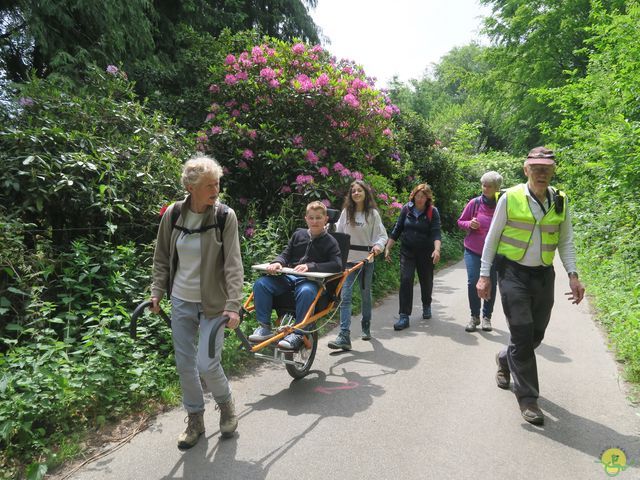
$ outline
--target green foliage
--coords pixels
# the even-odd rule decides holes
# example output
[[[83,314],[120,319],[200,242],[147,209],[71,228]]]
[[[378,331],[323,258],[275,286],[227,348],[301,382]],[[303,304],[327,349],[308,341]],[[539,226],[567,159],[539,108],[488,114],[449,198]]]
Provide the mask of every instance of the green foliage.
[[[37,234],[52,239],[54,246],[61,248],[76,237],[92,233],[99,239],[118,241],[124,238],[150,239],[154,233],[149,230],[164,199],[176,197],[181,160],[188,156],[189,146],[183,139],[180,132],[158,115],[148,113],[135,99],[131,83],[126,80],[124,73],[110,65],[111,74],[90,68],[84,87],[77,88],[55,79],[34,81],[20,86],[20,107],[9,123],[0,128],[0,158],[5,172],[0,186],[0,204],[13,205],[12,212],[25,223],[33,223]],[[31,246],[37,241],[32,235]]]
[[[101,418],[114,418],[137,406],[142,399],[153,398],[175,382],[170,331],[158,317],[152,316],[141,321],[136,342],[128,337],[129,314],[136,299],[128,298],[131,292],[142,292],[149,280],[149,266],[140,265],[139,253],[133,245],[117,247],[91,245],[76,240],[71,251],[49,261],[60,266],[60,273],[38,283],[33,278],[31,300],[26,309],[28,315],[26,324],[9,323],[1,337],[0,376],[3,393],[0,397],[0,462],[6,467],[17,461],[27,462],[54,453],[54,446],[71,432],[101,422]],[[46,301],[40,297],[46,286],[58,292],[56,301]]]
[[[597,3],[591,18],[594,25],[590,32],[592,36],[588,43],[591,53],[586,75],[561,88],[538,91],[539,97],[550,104],[562,119],[558,129],[552,131],[561,150],[560,173],[566,189],[570,192],[575,215],[575,229],[581,250],[581,267],[602,321],[609,332],[618,356],[624,362],[628,379],[640,383],[640,290],[637,281],[640,276],[640,148],[640,114],[637,97],[640,86],[640,49],[637,40],[640,30],[640,7],[636,1],[628,3],[627,14],[610,14]]]

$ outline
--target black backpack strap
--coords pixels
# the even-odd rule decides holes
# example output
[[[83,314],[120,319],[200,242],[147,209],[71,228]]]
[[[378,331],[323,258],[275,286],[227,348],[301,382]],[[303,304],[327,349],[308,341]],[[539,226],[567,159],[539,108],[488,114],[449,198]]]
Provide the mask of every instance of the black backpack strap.
[[[474,207],[472,217],[476,217],[478,211],[480,206],[481,201],[481,197],[479,196],[474,198]]]
[[[552,202],[554,205],[556,213],[562,213],[564,209],[564,193],[557,189],[553,187],[551,187],[552,193]]]
[[[175,202],[171,212],[171,225],[172,229],[176,227],[176,225],[177,221],[181,214],[181,209],[184,202],[184,200],[180,200]]]
[[[216,222],[218,229],[220,233],[220,240],[222,243],[223,234],[228,213],[229,207],[225,204],[220,203],[216,213]]]

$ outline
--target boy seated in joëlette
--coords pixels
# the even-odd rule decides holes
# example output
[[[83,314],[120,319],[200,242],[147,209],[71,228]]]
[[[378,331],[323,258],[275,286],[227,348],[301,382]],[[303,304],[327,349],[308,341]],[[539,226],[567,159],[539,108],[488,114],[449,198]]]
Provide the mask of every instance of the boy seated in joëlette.
[[[319,286],[316,282],[305,277],[293,274],[275,275],[285,267],[293,268],[295,272],[323,272],[330,273],[342,271],[342,262],[340,249],[337,240],[324,229],[328,221],[327,208],[322,202],[316,201],[307,204],[305,218],[308,229],[299,228],[291,237],[285,250],[271,263],[267,267],[267,275],[260,277],[253,285],[255,313],[259,326],[248,339],[253,342],[259,342],[269,339],[274,335],[271,328],[271,315],[274,297],[287,292],[294,292],[296,307],[296,324],[302,321],[317,294]],[[288,335],[278,343],[278,348],[291,349],[298,349],[303,342],[302,334],[297,330]]]

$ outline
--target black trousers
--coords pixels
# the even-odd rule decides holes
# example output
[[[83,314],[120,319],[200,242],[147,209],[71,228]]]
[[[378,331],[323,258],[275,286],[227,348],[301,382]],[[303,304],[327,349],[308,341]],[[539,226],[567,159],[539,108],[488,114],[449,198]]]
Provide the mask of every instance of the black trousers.
[[[554,301],[554,291],[555,273],[553,267],[526,267],[505,259],[503,266],[498,269],[498,280],[503,308],[510,331],[509,347],[499,353],[501,365],[508,365],[513,382],[515,394],[518,400],[539,398],[539,386],[535,350],[542,342],[548,325]]]
[[[433,261],[431,257],[432,250],[427,249],[419,250],[414,250],[402,247],[400,253],[400,269],[399,314],[410,316],[412,311],[415,273],[417,271],[421,289],[421,298],[423,308],[430,306],[432,301],[432,297],[434,268]]]

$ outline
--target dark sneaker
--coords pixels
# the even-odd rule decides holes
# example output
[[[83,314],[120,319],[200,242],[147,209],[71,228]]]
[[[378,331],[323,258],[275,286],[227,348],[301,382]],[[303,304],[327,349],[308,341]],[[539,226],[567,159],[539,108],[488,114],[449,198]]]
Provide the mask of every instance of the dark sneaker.
[[[262,342],[274,336],[270,327],[262,324],[260,324],[255,330],[253,334],[248,337],[249,341],[254,342]]]
[[[292,333],[288,335],[278,343],[278,347],[282,349],[293,350],[298,350],[303,343],[303,336],[296,333]]]
[[[372,338],[370,332],[370,324],[368,323],[362,323],[362,328],[361,339],[364,340],[369,340]]]
[[[519,405],[522,417],[528,422],[535,425],[544,425],[544,416],[543,412],[539,408],[535,399],[527,399],[525,400],[519,401]]]
[[[351,350],[352,346],[351,347],[350,337],[349,333],[340,332],[337,337],[335,341],[330,341],[327,346],[332,349]]]
[[[482,320],[482,327],[481,327],[483,331],[492,331],[491,319],[487,317],[483,317]]]
[[[405,329],[409,327],[409,316],[407,315],[400,315],[399,319],[398,320],[393,326],[394,330],[398,331],[401,330]]]
[[[185,421],[188,424],[185,430],[178,438],[178,448],[183,449],[188,449],[193,447],[197,443],[200,436],[205,432],[204,419],[203,420],[204,411],[193,413],[189,413]]]
[[[218,404],[216,405],[216,409],[220,410],[220,419],[219,424],[221,435],[226,438],[232,437],[238,425],[238,419],[235,412],[235,407],[232,397],[227,402]]]
[[[432,314],[431,307],[429,306],[423,308],[422,318],[425,319],[430,319],[432,318]]]
[[[508,368],[502,366],[499,357],[499,353],[497,353],[495,357],[498,368],[496,375],[496,382],[498,387],[502,389],[508,389],[510,382],[510,372]]]
[[[471,316],[471,318],[468,324],[465,328],[465,331],[470,332],[475,332],[477,329],[477,327],[480,323],[480,318],[477,316]]]

